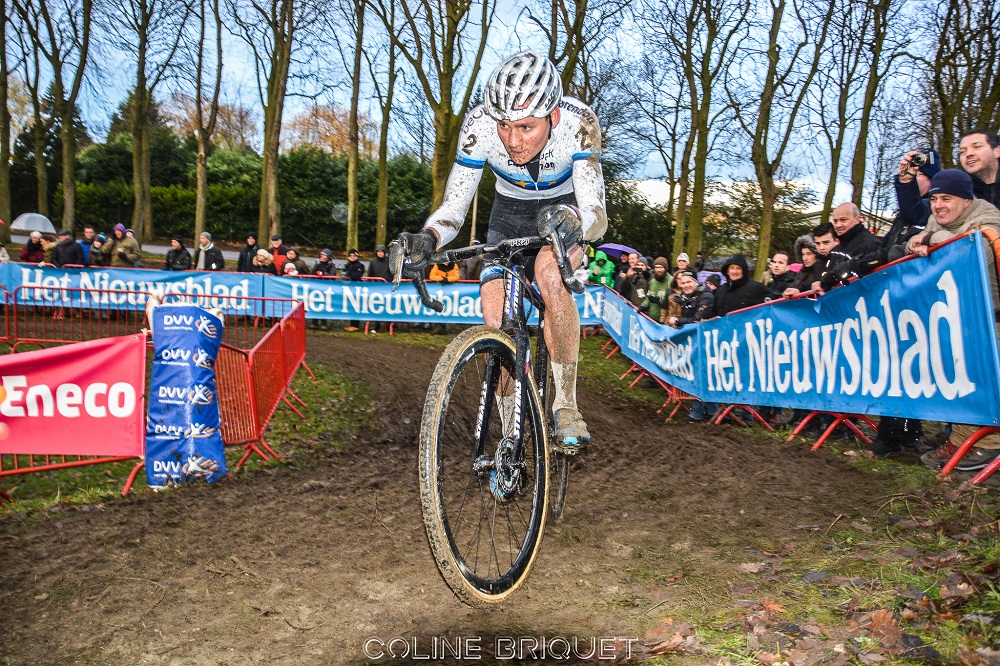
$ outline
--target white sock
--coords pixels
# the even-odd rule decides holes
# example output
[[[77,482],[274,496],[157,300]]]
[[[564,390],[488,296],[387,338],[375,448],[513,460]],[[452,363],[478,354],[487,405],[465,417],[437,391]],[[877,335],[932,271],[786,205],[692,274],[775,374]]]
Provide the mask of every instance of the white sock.
[[[577,362],[563,364],[552,362],[551,366],[553,377],[554,393],[553,412],[565,408],[577,410],[576,392]]]

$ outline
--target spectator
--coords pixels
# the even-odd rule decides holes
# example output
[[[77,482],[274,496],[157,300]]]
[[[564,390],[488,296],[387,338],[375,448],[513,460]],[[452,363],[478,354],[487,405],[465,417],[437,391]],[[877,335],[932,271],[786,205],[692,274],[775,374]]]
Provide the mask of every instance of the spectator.
[[[625,299],[630,300],[630,294],[626,293],[629,288],[629,280],[634,274],[634,267],[639,257],[638,253],[632,252],[622,256],[627,258],[617,269],[615,280],[615,290],[619,292]]]
[[[881,241],[863,226],[864,218],[855,204],[848,202],[839,205],[833,210],[832,223],[838,242],[836,250],[844,256],[831,259],[824,271],[820,281],[823,290],[828,291],[840,283],[846,284],[849,279],[858,275],[855,262],[851,263],[851,260],[870,255],[877,255],[881,247]]]
[[[269,251],[272,255],[276,271],[281,272],[283,264],[286,258],[287,251],[285,247],[282,243],[282,239],[280,234],[271,235]]]
[[[56,237],[49,234],[44,234],[42,237],[41,242],[43,249],[43,259],[41,263],[52,265],[54,265],[54,258],[55,250],[58,240]]]
[[[802,268],[795,277],[790,287],[781,292],[783,297],[789,298],[799,293],[811,290],[813,283],[818,281],[822,274],[822,268],[818,262],[818,255],[812,234],[807,234],[795,240],[795,250],[798,261],[802,264]]]
[[[650,274],[648,267],[648,258],[640,256],[637,260],[633,269],[633,273],[629,280],[629,285],[628,289],[630,302],[637,307],[645,300]]]
[[[690,264],[690,259],[688,253],[681,253],[676,260],[676,269],[674,272],[676,276],[677,272],[683,271],[687,271],[691,269]]]
[[[974,199],[974,183],[969,174],[955,169],[941,170],[932,180],[930,191],[932,214],[923,235],[914,237],[908,244],[908,251],[926,257],[930,246],[980,227],[986,227],[1000,234],[1000,210],[983,199]],[[1000,435],[992,434],[980,440],[967,453],[954,469],[962,471],[975,471],[983,468],[1000,455]],[[921,458],[925,465],[933,469],[940,469],[948,460],[960,444],[977,430],[979,426],[953,423],[949,443],[937,450],[924,454]],[[988,273],[994,313],[1000,312],[1000,299],[995,271],[991,269]],[[995,261],[990,243],[985,242],[987,265],[992,267]]]
[[[745,256],[741,254],[734,254],[722,265],[722,270],[727,276],[727,282],[715,291],[715,315],[723,316],[731,312],[763,303],[770,299],[770,294],[764,285],[750,277],[748,264]]]
[[[332,251],[324,248],[320,253],[317,263],[313,266],[312,273],[314,275],[336,277],[336,267],[332,260],[333,258]]]
[[[589,271],[589,282],[593,284],[603,285],[609,287],[613,287],[615,270],[615,266],[607,257],[605,252],[599,250],[595,252],[594,261]]]
[[[102,253],[107,259],[109,267],[135,267],[136,262],[140,261],[140,249],[134,238],[127,236],[126,229],[120,222],[113,227],[112,236],[101,249]]]
[[[699,252],[696,253],[696,257],[694,265],[694,269],[696,273],[700,272],[704,270],[705,263],[703,253]]]
[[[705,285],[707,287],[712,291],[714,295],[722,283],[722,279],[721,275],[717,273],[713,273],[706,278]]]
[[[448,283],[457,282],[460,278],[460,273],[459,268],[456,262],[446,262],[448,263],[435,264],[432,266],[428,280],[432,282],[447,284]]]
[[[22,262],[38,264],[44,260],[44,249],[41,242],[42,238],[42,234],[37,231],[32,231],[27,242],[22,248],[19,256]]]
[[[348,253],[348,261],[344,268],[342,279],[346,279],[352,281],[362,281],[365,271],[365,266],[359,259],[358,250],[351,248]],[[348,326],[343,329],[347,332],[355,332],[359,331],[360,322],[357,320],[351,320]]]
[[[224,269],[225,263],[222,252],[219,248],[214,245],[211,234],[207,231],[201,233],[199,239],[199,247],[195,249],[193,257],[193,265],[195,270],[220,271]]]
[[[668,262],[665,257],[656,257],[653,263],[653,273],[647,287],[646,296],[640,306],[640,310],[647,313],[650,318],[658,322],[666,322],[661,314],[665,309],[668,298],[671,294],[670,285],[673,280],[668,274]]]
[[[386,245],[380,245],[375,246],[375,256],[370,260],[367,273],[368,277],[385,279],[388,282],[392,282],[393,276],[389,268]],[[460,279],[479,280],[479,271],[482,265],[481,258],[477,258],[479,269],[476,268],[473,275],[472,268],[468,269],[469,272],[463,275]],[[466,262],[463,262],[462,270],[466,270]],[[466,275],[471,275],[471,277],[466,277]]]
[[[63,229],[58,233],[59,239],[53,251],[52,263],[57,267],[62,267],[67,265],[84,266],[85,262],[84,253],[82,248],[74,239],[71,231]]]
[[[286,252],[285,264],[291,263],[295,265],[298,274],[303,275],[308,275],[310,271],[307,264],[301,256],[297,248],[289,247]]]
[[[99,233],[94,237],[88,262],[88,266],[105,267],[109,265],[109,259],[103,252],[103,248],[108,241],[104,233]]]
[[[792,287],[798,273],[790,270],[790,257],[787,252],[780,250],[776,251],[769,262],[769,279],[765,281],[765,285],[768,289],[772,299],[776,299],[781,298],[785,290]]]
[[[296,264],[290,261],[286,261],[283,266],[283,275],[289,277],[301,275],[300,274],[296,265]]]
[[[694,271],[682,271],[677,274],[676,280],[679,284],[682,293],[670,297],[681,305],[680,316],[670,316],[664,323],[676,328],[689,324],[699,322],[714,316],[714,293],[707,285],[699,285]]]
[[[894,178],[894,187],[897,199],[898,211],[891,227],[882,242],[882,251],[878,263],[884,263],[900,258],[905,252],[905,246],[909,239],[924,229],[930,214],[929,192],[931,179],[940,171],[940,159],[938,153],[931,147],[920,153],[926,156],[926,162],[920,166],[914,166],[912,160],[919,151],[910,151],[900,160],[899,173]]]
[[[192,263],[192,259],[190,254],[183,244],[183,237],[176,235],[171,239],[171,248],[166,255],[164,270],[171,271],[186,271],[191,269]]]
[[[266,249],[260,247],[252,260],[249,272],[267,274],[277,276],[277,270],[274,264],[274,256]]]
[[[0,263],[10,263],[10,256],[4,245],[0,241]]]
[[[96,230],[92,225],[88,224],[84,226],[83,232],[84,237],[77,241],[84,253],[84,265],[89,265],[90,258],[90,254],[94,240],[96,236]]]
[[[1000,182],[997,177],[1000,166],[1000,138],[995,132],[979,129],[972,129],[961,136],[959,153],[959,157],[963,170],[972,177],[974,194],[975,198],[983,199],[1000,208]]]
[[[237,262],[237,272],[252,272],[253,262],[260,248],[257,243],[257,233],[248,233],[246,240],[246,244],[241,248]]]

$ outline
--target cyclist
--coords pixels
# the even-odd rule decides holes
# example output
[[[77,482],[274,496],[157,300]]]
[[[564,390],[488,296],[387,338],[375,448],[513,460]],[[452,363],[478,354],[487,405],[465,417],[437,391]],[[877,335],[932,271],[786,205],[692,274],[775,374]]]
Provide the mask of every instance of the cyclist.
[[[408,271],[422,270],[432,253],[455,238],[463,223],[487,163],[496,175],[496,195],[489,222],[487,244],[493,244],[505,239],[537,235],[550,239],[557,233],[563,241],[573,269],[581,265],[584,257],[582,242],[600,239],[607,226],[604,182],[600,164],[601,133],[596,115],[585,103],[563,94],[560,75],[551,61],[536,51],[525,51],[512,56],[498,66],[486,82],[484,102],[467,112],[459,137],[457,158],[448,179],[442,205],[432,213],[421,232],[399,236],[406,242]],[[589,443],[590,436],[575,399],[580,333],[579,314],[572,295],[563,284],[552,248],[547,246],[523,256],[527,280],[535,280],[546,306],[545,340],[550,351],[554,389],[556,446],[570,454]],[[480,279],[484,321],[488,326],[500,327],[503,302],[503,273],[499,266],[491,265],[487,256]],[[512,414],[513,395],[501,398],[501,414]]]

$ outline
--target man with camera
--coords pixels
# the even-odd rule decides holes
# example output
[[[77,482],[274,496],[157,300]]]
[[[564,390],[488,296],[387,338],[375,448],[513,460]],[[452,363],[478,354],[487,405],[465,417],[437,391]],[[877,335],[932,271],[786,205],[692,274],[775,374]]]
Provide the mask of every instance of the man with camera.
[[[994,132],[981,129],[973,129],[961,135],[960,142],[959,157],[963,170],[972,177],[974,197],[978,199],[983,199],[1000,208],[1000,182],[997,177],[1000,169],[1000,137]]]

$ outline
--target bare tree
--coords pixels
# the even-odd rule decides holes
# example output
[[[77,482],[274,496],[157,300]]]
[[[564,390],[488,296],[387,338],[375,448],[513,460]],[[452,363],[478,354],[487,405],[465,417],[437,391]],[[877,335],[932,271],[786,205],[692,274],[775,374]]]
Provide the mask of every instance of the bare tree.
[[[894,70],[897,60],[903,56],[908,40],[904,37],[895,37],[894,33],[906,33],[908,25],[902,21],[902,11],[904,0],[874,0],[863,4],[870,18],[866,91],[862,99],[853,159],[851,169],[852,200],[856,205],[861,206],[867,168],[867,155],[868,137],[873,114],[877,107],[877,99],[883,87],[883,81]],[[875,164],[880,171],[883,163],[878,160]],[[879,187],[879,181],[875,180],[875,188]],[[885,159],[877,155],[877,160]],[[897,25],[896,31],[890,30]],[[999,92],[1000,86],[995,86]]]
[[[22,51],[30,56],[23,59],[25,85],[31,101],[32,117],[31,128],[36,187],[36,212],[49,217],[49,190],[48,167],[46,160],[47,128],[43,110],[44,102],[42,98],[39,53],[38,45],[22,39]]]
[[[278,158],[285,99],[288,92],[290,77],[294,75],[293,64],[301,65],[304,71],[310,62],[318,62],[319,58],[310,58],[309,48],[315,48],[315,42],[311,40],[310,30],[318,24],[321,8],[312,0],[227,0],[229,12],[237,28],[237,34],[247,45],[253,57],[260,101],[264,114],[262,160],[262,182],[258,228],[259,237],[266,238],[281,231],[281,211],[278,196]]]
[[[495,9],[495,0],[481,0],[477,21],[473,12],[475,6],[472,0],[400,0],[404,29],[397,35],[387,27],[391,24],[388,3],[395,0],[375,0],[374,8],[388,31],[394,45],[409,63],[434,115],[434,145],[432,167],[433,187],[432,208],[440,205],[448,175],[456,152],[460,126],[473,94]],[[467,62],[468,53],[472,53],[471,62]]]
[[[62,147],[63,228],[74,227],[76,198],[75,171],[76,143],[74,113],[88,63],[93,19],[93,0],[12,0],[14,10],[20,17],[24,28],[51,68],[53,105],[60,122],[60,136]]]
[[[387,243],[388,194],[388,144],[390,123],[393,107],[396,80],[398,75],[397,62],[398,52],[391,37],[388,37],[385,43],[373,49],[365,49],[364,54],[367,60],[370,76],[379,104],[381,115],[378,150],[378,180],[376,222],[376,245]],[[389,7],[386,26],[387,31],[396,33],[395,4]],[[375,62],[382,60],[383,54],[387,63],[384,75],[385,81],[383,88],[382,77],[375,67]],[[373,50],[376,58],[371,57]]]
[[[206,228],[208,175],[207,164],[207,153],[218,115],[223,66],[222,20],[219,0],[200,0],[194,8],[198,29],[198,39],[193,45],[193,82],[195,91],[194,98],[194,134],[198,150],[196,173],[196,196],[194,234],[196,240]],[[215,47],[212,57],[206,56],[206,45]],[[206,39],[210,26],[212,31],[211,39]],[[206,76],[213,77],[206,82]],[[206,74],[206,67],[211,72]]]
[[[239,103],[229,104],[223,102],[218,105],[215,136],[217,145],[221,148],[230,150],[241,149],[248,149],[256,145],[259,141],[258,118],[254,110]]]
[[[176,57],[192,10],[193,0],[116,0],[109,6],[107,29],[116,47],[128,54],[135,66],[135,78],[129,101],[133,172],[132,178],[134,201],[132,227],[141,240],[150,240],[154,233],[150,171],[150,147],[149,138],[154,95],[158,87],[177,64]]]
[[[10,68],[8,63],[7,42],[7,24],[11,15],[8,9],[8,1],[4,0],[4,10],[0,20],[0,221],[5,222],[0,229],[0,241],[5,242],[9,241],[9,227],[11,211],[10,166],[11,144],[11,116],[8,105],[9,77]]]
[[[933,128],[938,133],[935,141],[942,158],[942,166],[950,167],[954,165],[956,142],[959,135],[965,131],[978,127],[995,128],[1000,124],[1000,77],[995,75],[1000,69],[1000,48],[995,37],[1000,29],[1000,0],[946,0],[935,4],[931,31],[935,38],[935,52],[933,60],[924,59],[928,69],[935,102],[932,110]]]
[[[750,38],[742,41],[740,67],[731,67],[724,72],[724,84],[737,122],[751,144],[751,157],[761,190],[762,208],[755,274],[758,278],[763,274],[769,254],[777,191],[775,179],[789,144],[795,133],[805,98],[821,63],[821,51],[826,41],[835,6],[834,0],[818,3],[807,0],[770,0],[757,3],[763,20],[761,25],[751,25],[751,32],[764,32],[758,47]],[[761,73],[754,65],[758,62],[767,62],[766,68]]]

